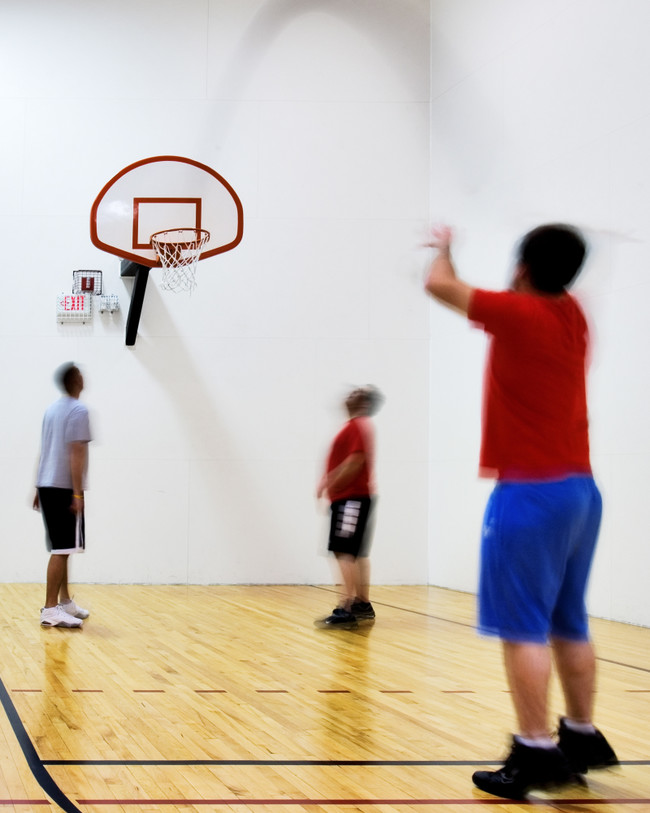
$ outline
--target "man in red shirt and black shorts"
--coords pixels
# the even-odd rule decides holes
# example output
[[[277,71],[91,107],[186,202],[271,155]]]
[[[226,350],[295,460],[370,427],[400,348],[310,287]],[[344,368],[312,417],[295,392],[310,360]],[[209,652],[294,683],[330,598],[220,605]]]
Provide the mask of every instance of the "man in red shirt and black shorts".
[[[595,676],[595,653],[589,637],[585,593],[601,520],[602,501],[590,467],[585,375],[589,329],[579,304],[567,291],[581,269],[587,251],[582,235],[572,227],[556,224],[538,227],[523,237],[511,290],[499,292],[476,289],[458,279],[450,256],[451,232],[446,226],[434,229],[428,245],[438,250],[426,282],[426,291],[443,304],[462,313],[491,337],[485,376],[480,473],[497,481],[487,506],[483,523],[479,593],[479,630],[502,638],[505,666],[519,728],[504,766],[497,771],[476,771],[472,777],[476,786],[499,797],[523,798],[530,789],[579,781],[587,770],[617,764],[616,754],[592,722]],[[547,696],[553,657],[566,702],[566,715],[560,719],[558,742],[552,739],[548,723]]]
[[[369,386],[353,390],[344,401],[349,419],[334,439],[327,460],[326,469],[317,489],[317,498],[327,496],[331,503],[331,520],[328,550],[334,554],[339,567],[345,591],[344,599],[331,615],[316,623],[328,627],[348,628],[356,625],[358,619],[374,619],[375,613],[369,598],[369,551],[371,539],[371,518],[375,491],[374,474],[374,430],[370,417],[376,413],[383,400],[377,389]]]

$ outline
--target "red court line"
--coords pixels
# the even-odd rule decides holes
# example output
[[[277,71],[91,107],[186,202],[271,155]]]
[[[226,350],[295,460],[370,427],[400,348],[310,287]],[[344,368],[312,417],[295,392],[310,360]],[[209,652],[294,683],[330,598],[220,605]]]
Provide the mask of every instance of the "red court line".
[[[196,806],[213,805],[237,805],[260,806],[285,805],[322,806],[427,805],[445,805],[449,806],[472,805],[501,805],[549,807],[580,805],[610,805],[614,804],[637,805],[650,803],[650,799],[602,798],[535,799],[513,800],[497,797],[488,798],[454,799],[316,799],[248,799],[237,798],[215,799],[77,799],[77,803],[81,805],[164,806],[192,805]]]
[[[380,693],[401,694],[412,693],[412,691],[410,690],[380,690]]]
[[[259,689],[261,690],[256,690],[256,693],[288,693],[288,690],[283,690],[277,689],[273,690],[269,689]]]
[[[99,689],[73,689],[72,692],[75,693],[103,693],[103,690]]]
[[[198,689],[200,690],[195,690],[196,693],[227,693],[226,690],[216,689],[208,689],[202,690]]]
[[[337,693],[350,693],[350,690],[316,690],[320,693],[336,694]]]
[[[165,690],[159,689],[135,689],[134,688],[133,693],[165,693]]]

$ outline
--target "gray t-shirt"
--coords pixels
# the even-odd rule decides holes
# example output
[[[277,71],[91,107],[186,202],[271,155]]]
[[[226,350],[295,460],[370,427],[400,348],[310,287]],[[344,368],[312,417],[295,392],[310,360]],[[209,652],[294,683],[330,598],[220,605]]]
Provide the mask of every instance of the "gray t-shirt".
[[[89,442],[91,439],[88,410],[78,399],[65,395],[46,409],[43,421],[41,451],[36,487],[72,488],[69,446],[71,442]]]

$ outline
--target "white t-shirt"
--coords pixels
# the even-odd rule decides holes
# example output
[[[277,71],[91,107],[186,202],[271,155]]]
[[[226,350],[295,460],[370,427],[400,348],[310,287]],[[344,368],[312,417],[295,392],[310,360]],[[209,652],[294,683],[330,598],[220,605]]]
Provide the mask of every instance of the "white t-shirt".
[[[42,430],[41,455],[39,465],[36,486],[71,489],[72,485],[70,462],[69,444],[73,442],[89,442],[91,439],[88,410],[78,399],[65,395],[47,409],[44,416]]]

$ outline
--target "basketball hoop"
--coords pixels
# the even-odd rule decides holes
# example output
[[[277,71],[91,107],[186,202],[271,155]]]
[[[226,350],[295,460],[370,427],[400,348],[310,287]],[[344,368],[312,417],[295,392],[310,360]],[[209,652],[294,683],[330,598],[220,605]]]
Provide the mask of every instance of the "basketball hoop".
[[[195,273],[202,249],[210,238],[210,233],[206,230],[191,228],[179,228],[157,232],[151,236],[151,245],[159,257],[163,270],[161,288],[176,292],[183,291],[192,291],[196,285]]]

